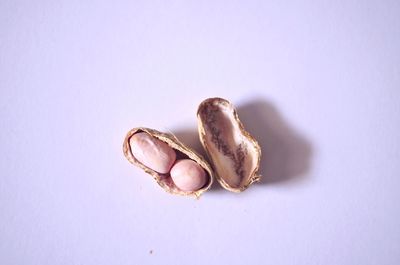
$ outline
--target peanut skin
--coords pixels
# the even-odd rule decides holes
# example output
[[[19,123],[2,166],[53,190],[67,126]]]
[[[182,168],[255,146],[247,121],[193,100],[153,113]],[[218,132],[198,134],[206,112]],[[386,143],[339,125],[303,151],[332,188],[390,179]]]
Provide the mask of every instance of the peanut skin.
[[[170,174],[172,179],[175,185],[180,189],[184,191],[196,191],[203,187],[206,184],[207,178],[205,171],[201,166],[194,161],[189,159],[183,159],[178,161],[172,166]]]
[[[140,162],[146,166],[161,174],[165,174],[169,172],[176,159],[176,154],[174,150],[166,143],[152,136],[145,132],[141,132],[133,135],[130,139],[130,144],[132,155]]]

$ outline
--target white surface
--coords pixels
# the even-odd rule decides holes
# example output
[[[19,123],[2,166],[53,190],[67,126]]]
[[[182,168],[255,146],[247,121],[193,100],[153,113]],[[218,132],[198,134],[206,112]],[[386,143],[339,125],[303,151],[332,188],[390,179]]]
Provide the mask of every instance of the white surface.
[[[398,1],[349,1],[252,2],[146,1],[86,4],[81,1],[1,1],[0,6],[0,145],[0,264],[331,264],[398,264],[400,259],[399,203],[400,171],[400,117],[400,7]],[[122,153],[122,141],[128,129],[141,125],[164,131],[176,132],[191,143],[196,127],[196,109],[201,100],[213,96],[225,97],[237,105],[244,122],[261,142],[264,154],[262,168],[267,180],[239,195],[216,188],[197,200],[169,195],[157,186],[150,177],[128,163]]]

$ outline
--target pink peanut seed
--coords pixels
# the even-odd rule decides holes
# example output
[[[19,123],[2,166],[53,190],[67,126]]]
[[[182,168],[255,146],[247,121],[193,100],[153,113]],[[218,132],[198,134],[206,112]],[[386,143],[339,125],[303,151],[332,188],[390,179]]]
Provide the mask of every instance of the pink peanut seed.
[[[145,132],[141,132],[133,135],[130,139],[130,143],[131,151],[134,157],[140,162],[146,166],[162,174],[168,173],[170,170],[176,159],[176,154],[174,150],[166,143],[156,138]]]
[[[172,166],[170,174],[172,179],[176,186],[180,189],[184,191],[196,191],[203,187],[206,183],[207,179],[206,173],[202,167],[194,161],[189,159],[183,159],[178,161]]]

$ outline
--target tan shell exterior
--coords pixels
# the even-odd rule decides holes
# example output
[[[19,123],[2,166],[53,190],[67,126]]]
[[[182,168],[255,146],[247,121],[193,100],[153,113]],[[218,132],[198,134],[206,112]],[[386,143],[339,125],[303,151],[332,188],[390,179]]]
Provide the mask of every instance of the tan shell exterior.
[[[146,173],[150,174],[159,185],[166,191],[172,194],[176,194],[186,196],[194,196],[198,199],[202,193],[206,191],[211,187],[213,180],[213,172],[211,167],[203,157],[182,143],[172,134],[167,133],[163,133],[153,129],[142,127],[138,127],[130,130],[127,134],[124,141],[123,146],[123,150],[124,154],[128,161],[144,170]],[[194,192],[188,192],[180,190],[175,186],[170,177],[166,177],[166,175],[159,173],[147,167],[137,160],[132,154],[129,141],[130,137],[136,133],[141,131],[145,132],[153,136],[166,143],[175,150],[177,150],[188,156],[191,159],[195,161],[206,170],[209,176],[209,181],[206,186],[199,190]]]
[[[200,140],[204,148],[213,167],[214,175],[219,183],[226,189],[233,192],[241,192],[245,190],[252,184],[259,181],[261,179],[261,175],[258,174],[260,164],[261,154],[261,149],[259,144],[256,140],[250,133],[245,130],[243,125],[238,116],[237,112],[235,108],[228,100],[221,98],[215,97],[217,98],[210,98],[205,100],[199,105],[197,113],[198,123],[198,128]],[[256,154],[254,154],[257,158],[257,164],[255,169],[251,173],[248,181],[239,187],[232,187],[224,180],[224,176],[219,175],[212,159],[210,152],[205,139],[206,132],[202,121],[199,114],[202,109],[206,104],[222,104],[227,105],[229,109],[233,112],[233,116],[235,121],[238,125],[241,132],[254,146],[256,150]]]

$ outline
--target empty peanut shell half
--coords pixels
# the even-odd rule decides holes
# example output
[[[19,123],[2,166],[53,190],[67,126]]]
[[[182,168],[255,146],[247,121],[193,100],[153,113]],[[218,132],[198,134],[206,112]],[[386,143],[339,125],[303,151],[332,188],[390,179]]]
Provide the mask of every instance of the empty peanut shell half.
[[[244,128],[233,105],[227,100],[220,98],[210,98],[203,101],[200,105],[197,113],[200,139],[210,159],[216,178],[225,189],[235,192],[241,192],[254,182],[259,180],[261,176],[258,173],[260,163],[261,149],[258,143]]]
[[[138,127],[129,131],[126,136],[123,145],[123,151],[128,161],[144,170],[146,173],[150,174],[163,189],[171,194],[175,194],[198,197],[204,192],[210,188],[213,180],[213,172],[210,166],[203,157],[183,144],[173,135],[168,133],[164,133],[151,129],[142,127]],[[194,178],[188,180],[186,176]]]

